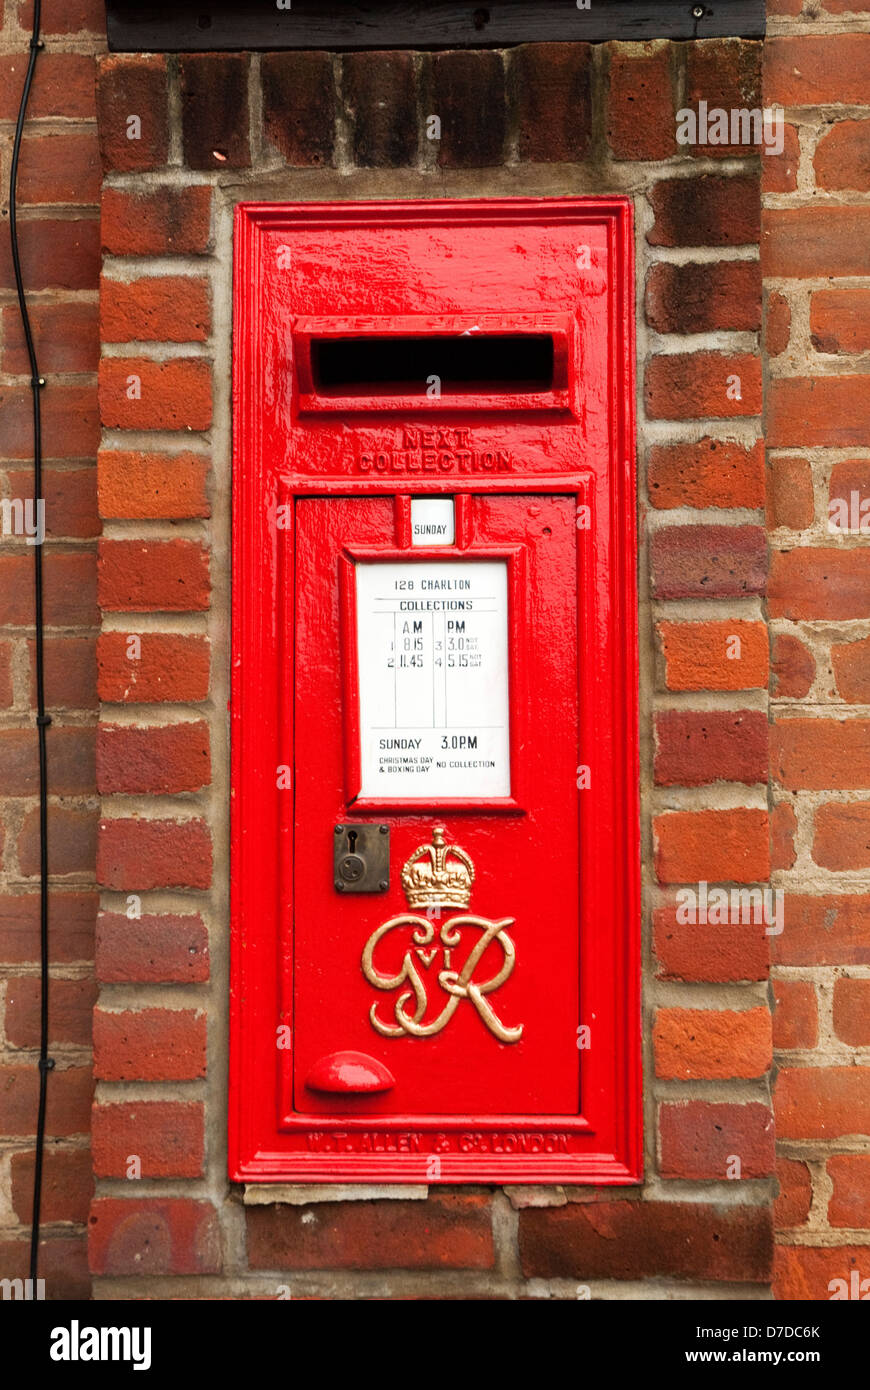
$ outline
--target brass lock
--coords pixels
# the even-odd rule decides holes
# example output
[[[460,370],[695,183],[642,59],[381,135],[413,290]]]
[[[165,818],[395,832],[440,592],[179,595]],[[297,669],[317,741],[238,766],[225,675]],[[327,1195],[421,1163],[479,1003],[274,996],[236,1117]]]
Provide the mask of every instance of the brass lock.
[[[338,824],[334,828],[334,886],[339,893],[383,893],[389,889],[390,834],[388,825],[365,823],[347,826]]]

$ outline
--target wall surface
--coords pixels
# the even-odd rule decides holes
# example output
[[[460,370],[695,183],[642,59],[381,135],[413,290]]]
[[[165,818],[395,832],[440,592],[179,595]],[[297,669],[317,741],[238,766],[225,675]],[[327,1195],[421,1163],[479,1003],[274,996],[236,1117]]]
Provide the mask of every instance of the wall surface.
[[[99,3],[45,3],[45,36],[19,182],[22,244],[46,389],[49,620],[53,875],[53,1031],[43,1269],[49,1297],[88,1296],[83,1234],[92,1182],[87,1149],[91,1004],[95,1079],[90,1260],[95,1297],[423,1297],[770,1298],[774,1194],[780,1237],[773,1294],[788,1298],[831,1298],[831,1281],[870,1270],[870,1149],[868,892],[870,593],[862,534],[830,535],[827,496],[870,495],[869,287],[870,19],[837,0],[771,2],[763,100],[787,108],[784,152],[676,143],[679,108],[761,106],[762,44],[736,40],[678,44],[529,45],[503,52],[100,56]],[[225,1180],[228,922],[228,733],[232,212],[236,201],[615,193],[633,197],[637,230],[646,1179],[639,1189],[240,1190]],[[24,1274],[35,1097],[34,749],[28,668],[31,554],[17,538],[0,543],[0,821],[5,830],[0,888],[0,1249],[4,1273]],[[28,387],[5,244],[0,254],[0,467],[5,497],[19,496],[30,447]],[[785,930],[771,935],[759,921],[685,923],[676,910],[677,890],[702,884],[785,889]],[[0,58],[11,77],[0,93],[4,184],[26,42],[27,5],[7,0]],[[99,161],[102,171],[99,418],[96,393]],[[779,1190],[774,1180],[772,1037],[781,1052],[776,1082]],[[441,116],[440,140],[426,137],[429,115]],[[95,669],[101,709],[94,753]],[[100,529],[98,593],[92,539]],[[768,456],[760,436],[764,391]]]

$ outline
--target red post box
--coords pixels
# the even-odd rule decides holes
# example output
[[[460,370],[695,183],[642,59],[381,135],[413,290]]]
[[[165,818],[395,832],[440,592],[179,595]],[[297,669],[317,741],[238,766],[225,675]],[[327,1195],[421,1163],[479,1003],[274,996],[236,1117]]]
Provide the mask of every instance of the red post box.
[[[638,816],[633,428],[634,373],[631,215],[625,199],[241,205],[236,222],[234,406],[231,1177],[246,1181],[633,1182],[640,1178]]]

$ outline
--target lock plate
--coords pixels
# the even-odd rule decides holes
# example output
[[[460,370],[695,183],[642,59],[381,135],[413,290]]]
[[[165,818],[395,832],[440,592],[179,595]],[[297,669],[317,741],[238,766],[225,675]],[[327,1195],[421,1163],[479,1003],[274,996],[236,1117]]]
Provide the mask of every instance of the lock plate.
[[[350,825],[335,825],[334,830],[334,888],[342,895],[353,893],[384,893],[389,887],[390,843],[389,827],[381,823],[357,823]]]

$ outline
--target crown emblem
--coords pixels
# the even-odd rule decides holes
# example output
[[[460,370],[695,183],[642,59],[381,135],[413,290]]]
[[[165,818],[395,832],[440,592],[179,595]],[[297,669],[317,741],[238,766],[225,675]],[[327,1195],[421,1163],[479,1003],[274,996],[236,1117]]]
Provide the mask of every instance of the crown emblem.
[[[410,907],[414,909],[438,906],[468,908],[475,874],[474,866],[468,854],[457,845],[444,845],[444,826],[436,825],[432,833],[432,843],[418,846],[403,866],[401,881]]]

